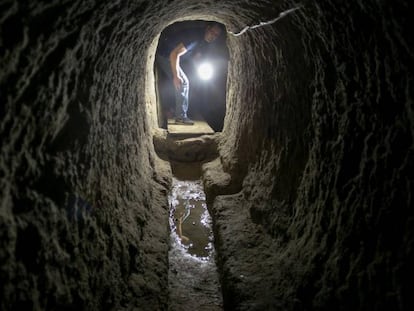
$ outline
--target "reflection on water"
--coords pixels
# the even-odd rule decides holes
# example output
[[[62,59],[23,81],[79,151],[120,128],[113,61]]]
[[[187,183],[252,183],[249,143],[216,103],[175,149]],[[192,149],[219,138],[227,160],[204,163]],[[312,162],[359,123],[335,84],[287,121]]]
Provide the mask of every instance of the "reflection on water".
[[[172,233],[173,243],[182,248],[190,254],[200,258],[206,259],[212,255],[213,245],[213,235],[211,227],[211,219],[206,206],[205,195],[202,184],[200,180],[179,180],[174,177],[172,187],[169,198],[170,208],[170,224]]]
[[[168,276],[169,288],[169,305],[168,310],[191,311],[196,310],[223,311],[223,303],[213,248],[213,235],[211,227],[211,220],[207,210],[204,191],[200,177],[201,170],[199,163],[172,163],[173,176],[172,187],[169,195],[171,236],[171,247],[169,251],[169,272]]]

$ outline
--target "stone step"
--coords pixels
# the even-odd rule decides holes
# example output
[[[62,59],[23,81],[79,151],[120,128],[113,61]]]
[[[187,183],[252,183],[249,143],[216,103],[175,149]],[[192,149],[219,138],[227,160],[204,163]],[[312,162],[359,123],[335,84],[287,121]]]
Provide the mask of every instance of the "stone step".
[[[168,119],[167,129],[168,131],[168,135],[174,137],[178,138],[193,137],[205,135],[210,135],[215,133],[214,131],[203,118],[199,116],[198,118],[193,119],[194,123],[193,125],[176,124],[174,119]]]

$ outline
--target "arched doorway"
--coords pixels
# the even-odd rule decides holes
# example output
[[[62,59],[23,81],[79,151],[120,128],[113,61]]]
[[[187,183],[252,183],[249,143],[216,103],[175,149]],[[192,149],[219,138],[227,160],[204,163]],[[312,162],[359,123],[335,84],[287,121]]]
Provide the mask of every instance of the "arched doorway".
[[[220,36],[210,44],[200,44],[190,51],[180,57],[180,66],[188,77],[190,86],[189,95],[189,99],[188,116],[195,119],[202,118],[216,131],[222,131],[226,107],[226,86],[229,55],[226,43],[226,33],[224,25],[219,24],[222,28]],[[157,61],[157,58],[161,50],[165,48],[166,42],[175,42],[173,40],[184,33],[195,32],[203,33],[210,22],[197,20],[177,22],[170,25],[161,32],[157,48],[157,56],[155,62],[155,81],[157,92],[157,103],[158,125],[162,128],[167,128],[168,118],[174,118],[175,106],[175,91],[171,78],[160,67]],[[207,61],[213,67],[213,74],[210,79],[204,80],[199,77],[197,70],[198,66]]]

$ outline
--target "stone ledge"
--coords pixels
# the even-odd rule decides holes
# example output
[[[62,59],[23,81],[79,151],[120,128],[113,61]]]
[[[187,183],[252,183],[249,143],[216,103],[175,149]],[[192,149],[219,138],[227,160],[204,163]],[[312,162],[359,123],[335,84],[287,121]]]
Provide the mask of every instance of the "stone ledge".
[[[218,151],[217,149],[220,133],[216,133],[211,135],[204,135],[188,138],[182,138],[171,136],[165,131],[160,131],[153,134],[153,141],[154,147],[157,154],[162,160],[173,160],[183,162],[193,162],[209,160],[218,157]]]

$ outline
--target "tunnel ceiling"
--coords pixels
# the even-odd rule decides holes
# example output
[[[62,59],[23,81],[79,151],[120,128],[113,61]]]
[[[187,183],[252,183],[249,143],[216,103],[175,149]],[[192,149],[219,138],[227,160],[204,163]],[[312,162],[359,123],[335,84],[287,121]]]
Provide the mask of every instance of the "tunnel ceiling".
[[[171,168],[154,153],[153,137],[159,130],[156,120],[153,63],[158,34],[168,25],[181,20],[216,20],[235,33],[246,26],[273,19],[282,11],[300,5],[301,9],[268,26],[249,31],[239,37],[228,36],[229,60],[225,124],[217,142],[219,157],[203,166],[205,191],[213,219],[224,304],[228,310],[278,309],[283,310],[409,310],[414,305],[408,289],[412,279],[413,239],[412,191],[413,187],[413,67],[412,36],[408,33],[409,3],[403,0],[389,1],[270,1],[57,1],[25,3],[11,0],[0,3],[0,128],[1,146],[0,169],[0,310],[26,309],[45,310],[65,309],[162,310],[168,306],[168,208],[167,195],[171,180]]]

